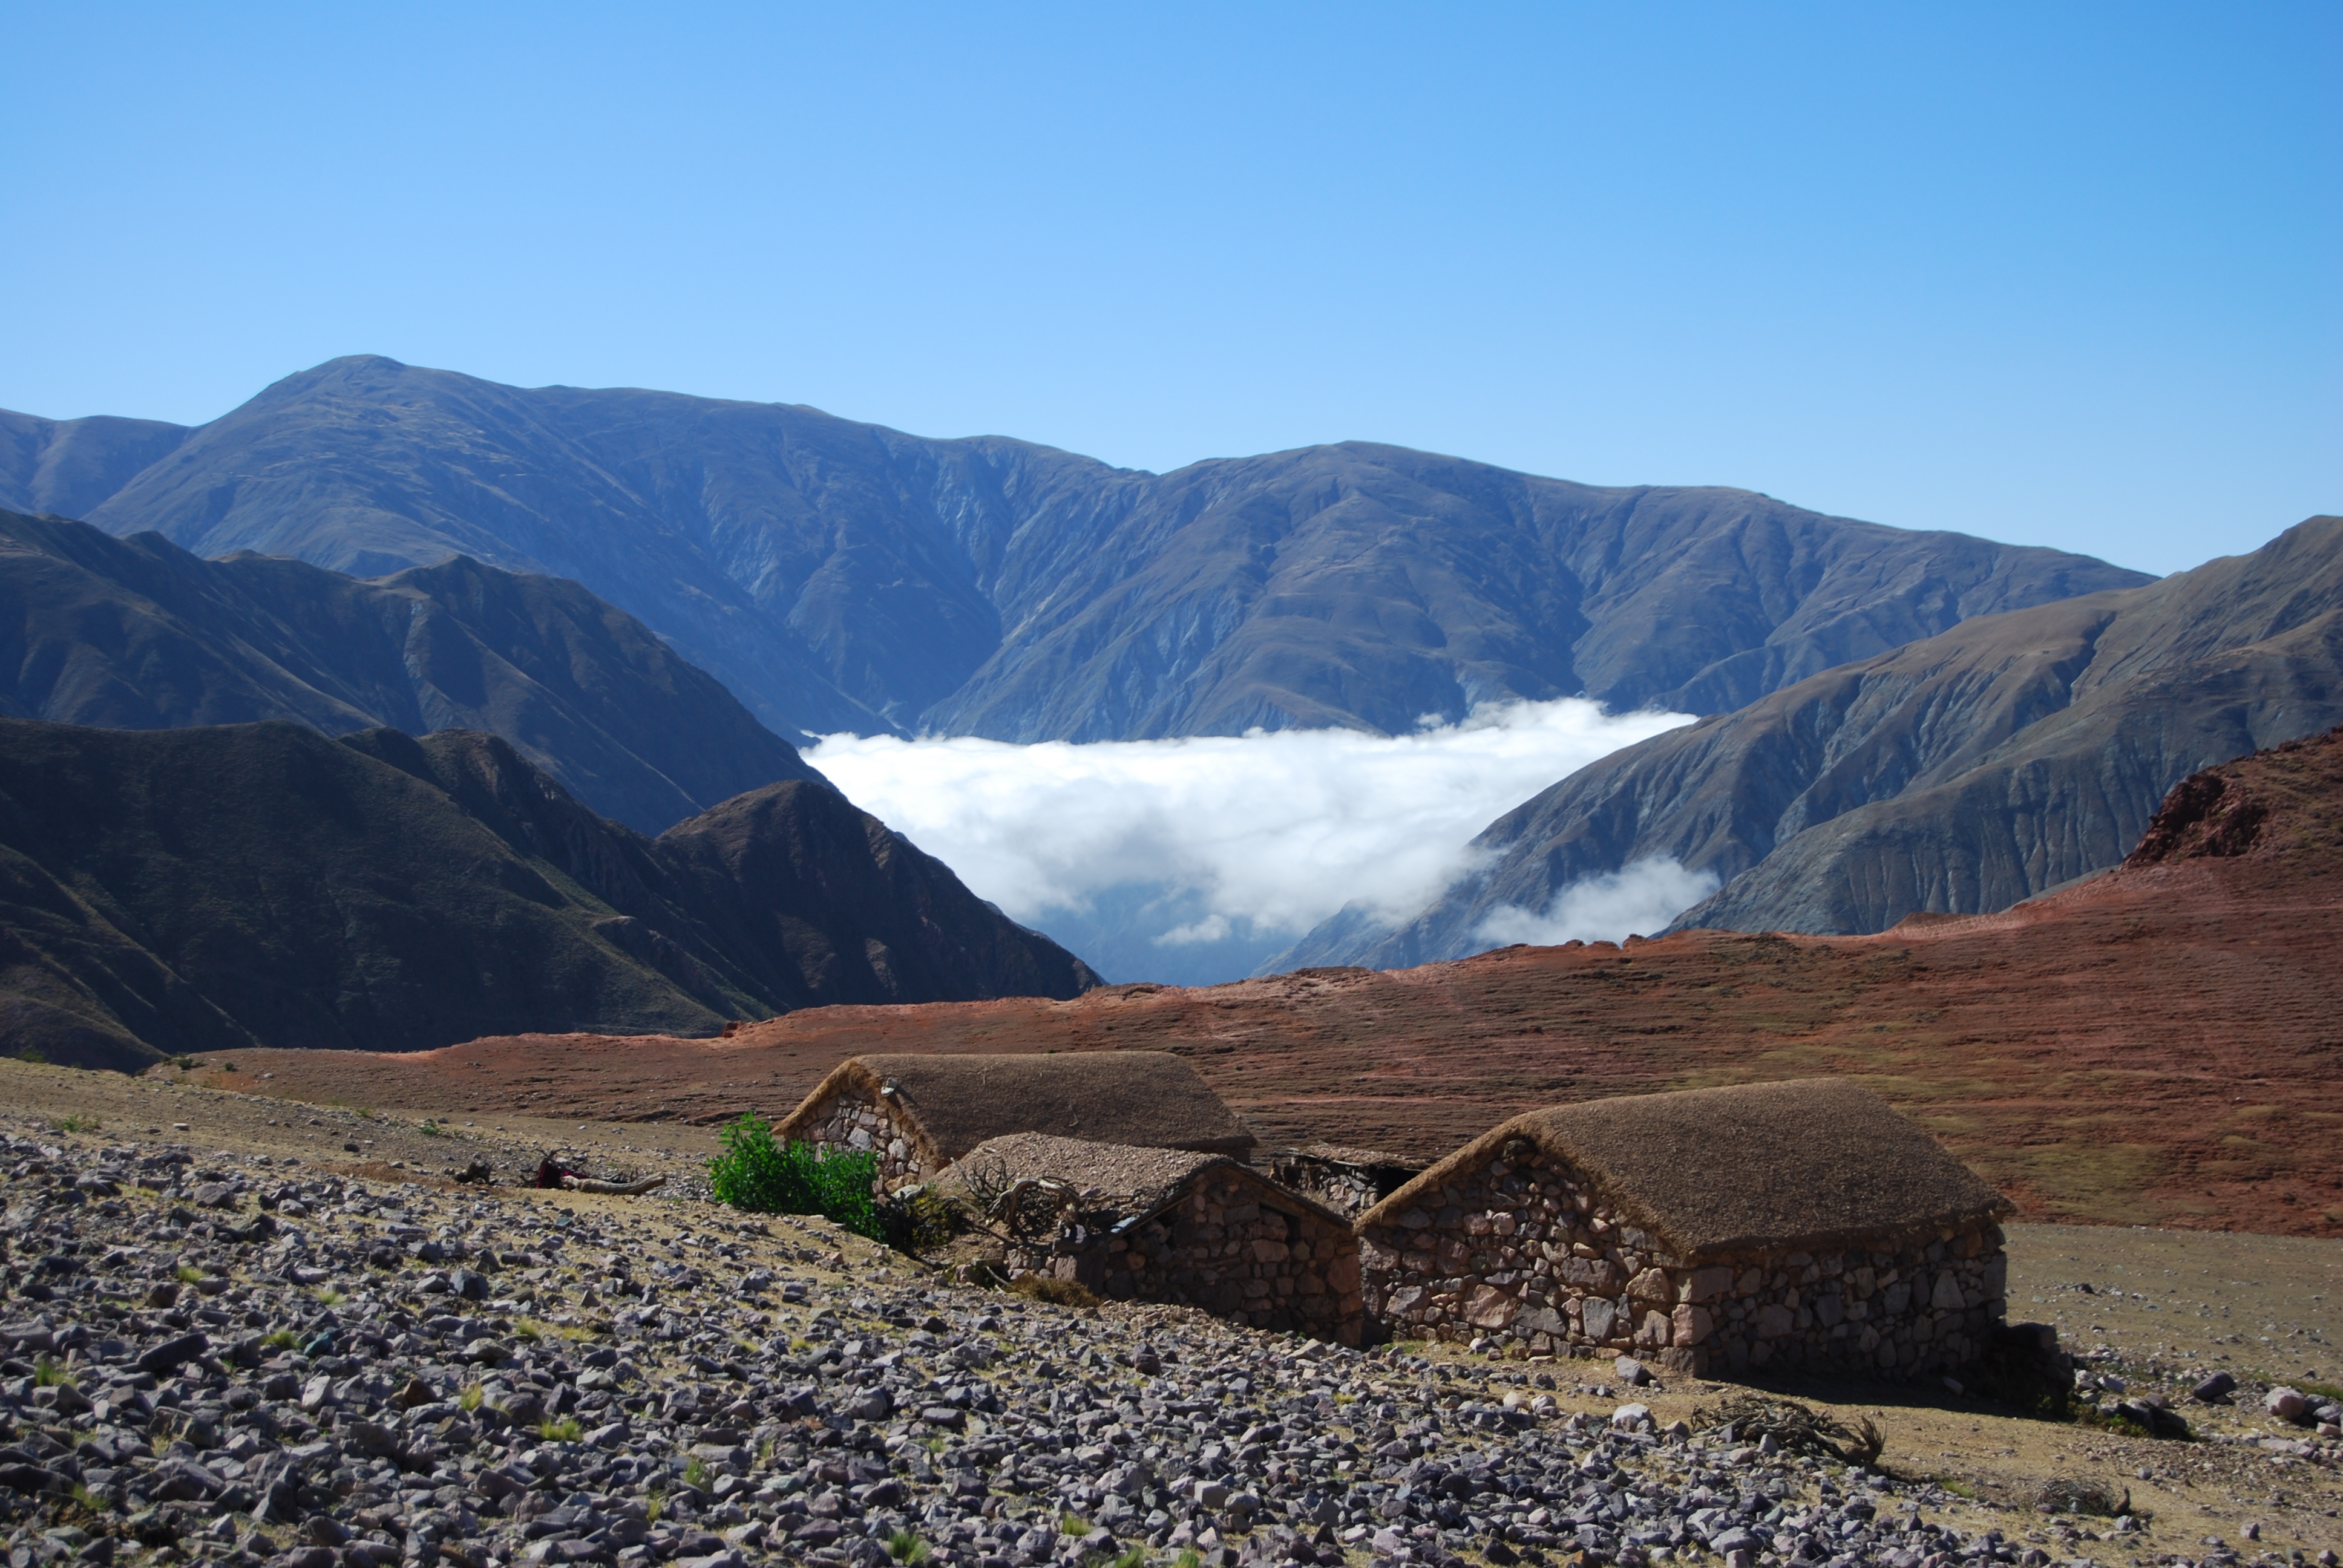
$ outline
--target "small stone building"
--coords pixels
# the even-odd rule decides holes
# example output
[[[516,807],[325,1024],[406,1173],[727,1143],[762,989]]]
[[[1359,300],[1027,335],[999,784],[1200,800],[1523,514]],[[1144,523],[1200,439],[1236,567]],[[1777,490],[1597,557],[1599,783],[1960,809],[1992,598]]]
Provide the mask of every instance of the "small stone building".
[[[1978,1357],[2005,1312],[2004,1198],[1874,1094],[1845,1080],[1817,1079],[1591,1101],[1526,1113],[1483,1135],[1392,1194],[1358,1221],[1369,1321],[1392,1337],[1473,1341],[1523,1354],[1636,1353],[1673,1371],[1716,1374],[1753,1368],[1827,1368],[1904,1378],[1957,1367]]]
[[[987,1141],[940,1177],[939,1187],[960,1197],[1004,1243],[1011,1271],[1037,1271],[1076,1282],[1108,1299],[1186,1305],[1271,1332],[1293,1332],[1349,1345],[1360,1343],[1363,1323],[1359,1248],[1347,1217],[1292,1192],[1227,1156],[1020,1133]]]
[[[1015,1132],[1034,1132],[1119,1144],[1245,1157],[1257,1141],[1183,1058],[1152,1051],[1087,1051],[1032,1054],[890,1054],[851,1057],[831,1071],[775,1130],[776,1139],[877,1153],[880,1191],[927,1180],[990,1139]]]
[[[1276,1151],[1270,1159],[1270,1173],[1281,1185],[1354,1219],[1391,1194],[1423,1170],[1423,1162],[1380,1151],[1320,1143]]]

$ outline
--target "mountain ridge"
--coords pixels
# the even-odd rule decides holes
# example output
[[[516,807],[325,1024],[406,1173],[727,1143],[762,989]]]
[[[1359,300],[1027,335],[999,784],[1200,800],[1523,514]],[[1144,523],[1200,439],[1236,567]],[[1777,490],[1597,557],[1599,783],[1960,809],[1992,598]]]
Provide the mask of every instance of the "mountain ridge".
[[[1967,617],[2150,579],[2081,556],[1823,517],[1748,491],[1656,487],[1594,487],[1366,441],[1199,463],[1157,476],[1001,437],[927,439],[790,405],[747,404],[628,389],[520,388],[355,356],[284,378],[236,410],[190,432],[86,510],[88,520],[116,534],[153,528],[203,556],[251,548],[371,575],[464,553],[495,567],[573,578],[649,625],[792,740],[809,729],[974,734],[1007,740],[1139,739],[1331,724],[1403,734],[1425,712],[1458,720],[1478,703],[1589,695],[1614,706],[1723,711],[1815,671],[1940,631]],[[0,445],[0,496],[27,492],[43,461],[29,435]]]
[[[502,572],[463,557],[366,580],[287,558],[245,552],[207,562],[151,532],[118,538],[83,522],[0,513],[0,712],[55,722],[146,729],[286,718],[337,735],[385,724],[412,733],[473,728],[503,735],[596,809],[650,834],[764,782],[819,777],[782,739],[760,725],[718,681],[682,659],[645,627],[569,580]]]

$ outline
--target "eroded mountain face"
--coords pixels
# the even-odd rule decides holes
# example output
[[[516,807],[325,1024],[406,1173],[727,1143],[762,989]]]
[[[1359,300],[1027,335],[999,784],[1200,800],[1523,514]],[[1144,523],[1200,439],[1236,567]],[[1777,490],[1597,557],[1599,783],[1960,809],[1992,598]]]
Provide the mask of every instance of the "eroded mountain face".
[[[1880,931],[1914,911],[1993,911],[2125,859],[2173,786],[2203,768],[2343,722],[2343,518],[2316,518],[2249,555],[2224,558],[2149,585],[1969,621],[1945,634],[1814,676],[1742,709],[1630,747],[1574,775],[1497,820],[1475,842],[1494,862],[1401,929],[1332,920],[1273,964],[1356,962],[1383,967],[1460,956],[1495,945],[1483,930],[1499,910],[1545,910],[1564,888],[1654,857],[1669,857],[1723,882],[1717,893],[1679,917],[1678,927],[1826,932]]]

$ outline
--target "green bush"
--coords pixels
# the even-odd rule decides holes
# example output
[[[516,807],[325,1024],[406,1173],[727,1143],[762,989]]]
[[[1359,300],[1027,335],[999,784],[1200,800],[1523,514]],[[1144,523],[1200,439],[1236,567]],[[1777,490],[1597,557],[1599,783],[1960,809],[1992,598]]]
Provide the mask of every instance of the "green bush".
[[[722,1133],[723,1151],[709,1163],[710,1186],[718,1201],[745,1211],[763,1213],[820,1213],[855,1233],[875,1240],[884,1239],[872,1190],[878,1164],[874,1154],[817,1151],[806,1142],[776,1143],[769,1124],[746,1114],[727,1126]]]

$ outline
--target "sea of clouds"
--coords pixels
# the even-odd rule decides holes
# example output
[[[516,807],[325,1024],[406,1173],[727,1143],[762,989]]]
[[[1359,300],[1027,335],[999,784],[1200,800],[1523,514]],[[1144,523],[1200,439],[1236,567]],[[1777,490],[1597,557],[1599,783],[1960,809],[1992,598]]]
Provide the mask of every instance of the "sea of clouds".
[[[1483,920],[1473,934],[1490,947],[1521,943],[1553,946],[1569,940],[1616,940],[1624,934],[1651,933],[1669,924],[1676,915],[1716,891],[1722,882],[1713,872],[1691,870],[1671,857],[1634,861],[1617,872],[1589,877],[1557,891],[1543,912],[1505,905]]]
[[[1241,977],[1347,903],[1362,902],[1390,920],[1409,918],[1473,867],[1466,845],[1491,819],[1591,761],[1691,719],[1673,713],[1606,714],[1596,702],[1574,699],[1483,708],[1463,721],[1388,737],[1344,729],[1254,731],[1243,736],[1124,742],[1013,744],[972,738],[824,737],[807,758],[850,798],[950,865],[975,892],[1082,955],[1110,979],[1200,983]],[[1658,905],[1681,895],[1678,910],[1712,890],[1631,866],[1618,888],[1529,915],[1491,944],[1650,931],[1667,922]]]

